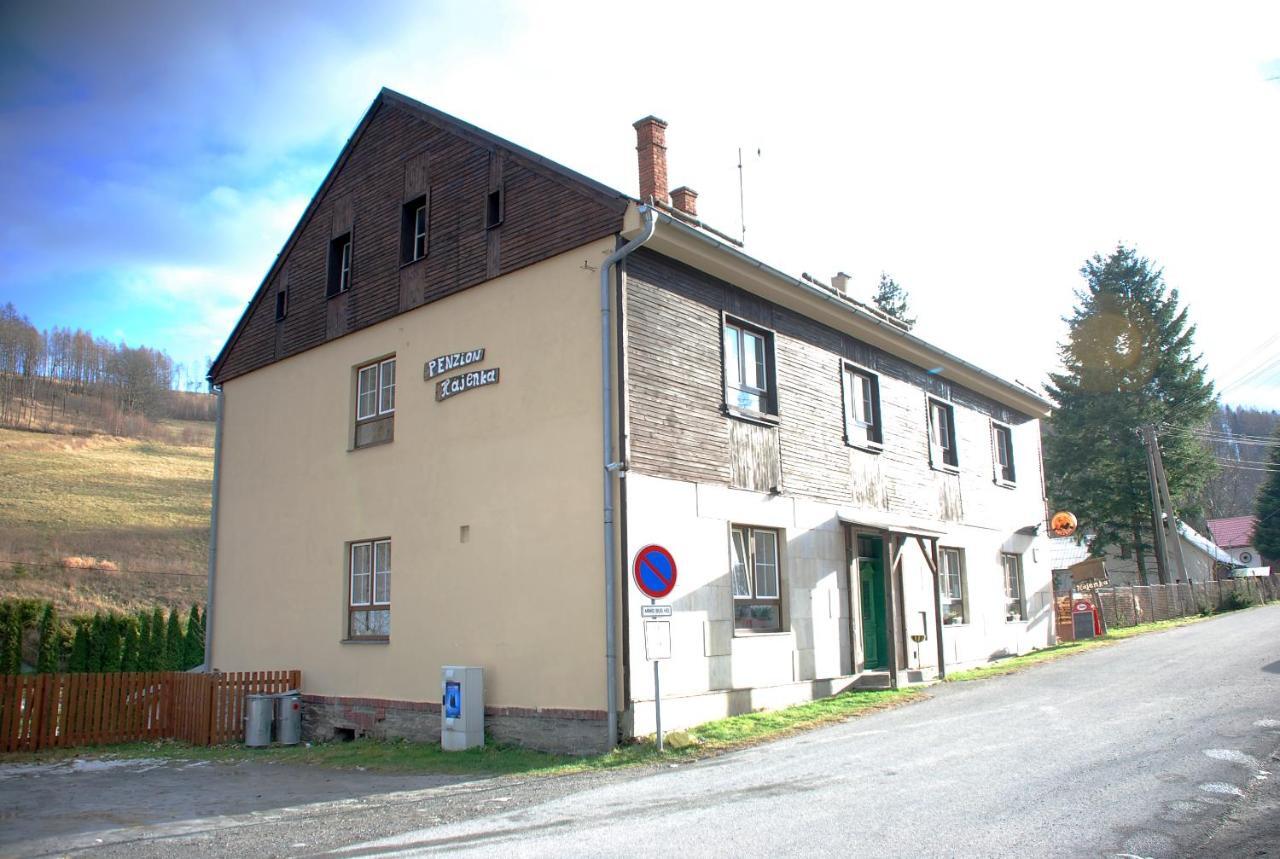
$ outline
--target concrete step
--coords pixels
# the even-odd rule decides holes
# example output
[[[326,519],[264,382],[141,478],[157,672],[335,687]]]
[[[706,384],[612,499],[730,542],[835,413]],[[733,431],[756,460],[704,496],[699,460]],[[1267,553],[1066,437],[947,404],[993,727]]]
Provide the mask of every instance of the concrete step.
[[[886,689],[890,688],[891,679],[888,671],[867,671],[859,675],[854,682],[854,688],[863,689]]]

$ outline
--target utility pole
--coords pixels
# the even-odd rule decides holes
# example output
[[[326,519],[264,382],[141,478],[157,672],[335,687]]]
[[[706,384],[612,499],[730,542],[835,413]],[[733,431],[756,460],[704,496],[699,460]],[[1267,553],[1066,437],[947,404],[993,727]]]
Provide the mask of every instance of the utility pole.
[[[1152,507],[1152,523],[1158,580],[1162,583],[1168,583],[1168,556],[1163,524],[1162,501],[1158,487],[1153,446],[1154,429],[1149,426],[1144,426],[1139,429],[1139,434],[1142,439],[1146,455]]]
[[[1180,533],[1177,525],[1178,521],[1173,506],[1163,465],[1159,442],[1154,427],[1149,427],[1153,443],[1152,452],[1155,460],[1157,481],[1161,491],[1167,516],[1166,517],[1174,548],[1173,555],[1177,563],[1177,571],[1182,581],[1188,580]]]

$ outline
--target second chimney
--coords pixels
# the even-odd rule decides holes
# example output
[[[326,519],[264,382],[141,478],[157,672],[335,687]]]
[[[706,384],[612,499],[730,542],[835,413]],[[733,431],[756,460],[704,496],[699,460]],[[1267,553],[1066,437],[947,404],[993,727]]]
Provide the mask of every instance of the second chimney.
[[[651,115],[633,123],[637,133],[637,146],[639,173],[639,191],[641,202],[647,202],[651,199],[669,206],[670,200],[668,192],[665,136],[666,122]]]
[[[849,296],[850,290],[849,285],[851,279],[849,275],[843,272],[839,272],[831,278],[832,285],[841,295]]]
[[[672,205],[677,209],[692,217],[697,217],[696,204],[697,192],[687,186],[683,186],[671,191]]]

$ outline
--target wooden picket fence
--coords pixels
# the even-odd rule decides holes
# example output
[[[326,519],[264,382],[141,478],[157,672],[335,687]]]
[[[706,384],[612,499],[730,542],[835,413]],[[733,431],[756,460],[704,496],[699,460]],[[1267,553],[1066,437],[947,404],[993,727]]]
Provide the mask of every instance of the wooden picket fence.
[[[160,739],[178,739],[197,745],[211,745],[242,740],[245,696],[251,693],[278,693],[302,688],[300,670],[201,674],[177,672],[15,675],[0,676],[0,753]]]

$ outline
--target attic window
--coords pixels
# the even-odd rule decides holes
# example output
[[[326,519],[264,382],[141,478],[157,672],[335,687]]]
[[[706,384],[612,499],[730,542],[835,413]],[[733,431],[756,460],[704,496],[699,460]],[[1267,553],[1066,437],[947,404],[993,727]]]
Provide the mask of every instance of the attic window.
[[[347,291],[351,285],[352,251],[351,233],[347,233],[332,240],[329,247],[327,297],[332,297]]]
[[[493,229],[502,223],[504,216],[504,195],[503,190],[501,186],[487,194],[485,229]]]
[[[278,291],[276,295],[275,318],[277,322],[284,320],[287,314],[288,294],[287,287]]]
[[[428,236],[429,216],[428,198],[425,194],[407,202],[402,206],[401,229],[401,264],[407,264],[424,258],[427,254],[429,240]]]

